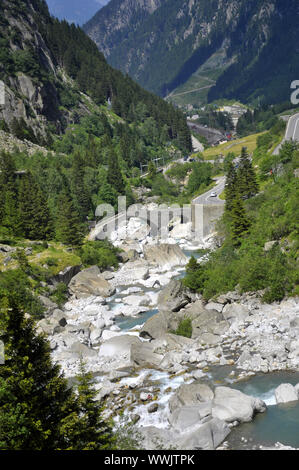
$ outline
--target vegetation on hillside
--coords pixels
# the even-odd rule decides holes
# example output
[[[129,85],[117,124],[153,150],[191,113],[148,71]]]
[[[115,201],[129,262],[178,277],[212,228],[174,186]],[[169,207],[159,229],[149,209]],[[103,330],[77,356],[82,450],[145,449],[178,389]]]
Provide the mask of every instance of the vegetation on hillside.
[[[122,136],[128,144],[127,159],[132,159],[133,153],[135,161],[129,163],[132,167],[149,158],[147,146],[156,148],[171,143],[184,151],[191,151],[191,139],[185,118],[181,112],[158,97],[144,90],[130,78],[111,68],[95,45],[79,27],[51,18],[44,0],[36,1],[30,0],[11,2],[3,0],[3,8],[4,14],[0,22],[0,78],[23,100],[26,111],[26,119],[15,119],[3,122],[1,126],[6,126],[20,139],[26,138],[40,144],[51,146],[53,136],[65,133],[66,130],[71,131],[70,124],[76,125],[83,119],[83,129],[91,124],[92,135],[111,137],[114,131],[109,126],[105,117],[111,111],[118,122],[123,124]],[[40,93],[46,96],[41,109],[31,100],[23,94],[18,86],[18,77],[23,73],[32,80],[33,85],[40,88]],[[63,148],[68,148],[79,141],[81,145],[86,145],[85,136],[76,129],[73,143],[70,135]],[[44,116],[48,125],[47,135],[40,129],[36,118],[40,118],[40,113]],[[41,37],[41,44],[37,44],[34,38],[26,39],[23,32],[30,28],[37,36]],[[85,114],[91,114],[94,122],[84,120]],[[16,17],[19,21],[11,25],[11,17]],[[99,106],[104,107],[100,113]]]
[[[225,214],[219,226],[219,231],[225,239],[222,247],[210,255],[208,263],[200,264],[193,258],[189,263],[184,281],[185,285],[202,294],[207,299],[237,288],[242,292],[263,290],[263,300],[267,302],[280,301],[287,295],[298,294],[298,228],[299,213],[298,208],[299,184],[294,172],[299,166],[299,150],[297,144],[285,143],[278,157],[266,152],[275,136],[273,130],[260,137],[259,144],[252,161],[258,166],[257,178],[263,190],[257,194],[257,182],[250,161],[246,158],[246,165],[241,163],[237,170],[232,164],[228,164],[228,179],[226,189],[226,209]],[[273,243],[266,245],[267,241]]]

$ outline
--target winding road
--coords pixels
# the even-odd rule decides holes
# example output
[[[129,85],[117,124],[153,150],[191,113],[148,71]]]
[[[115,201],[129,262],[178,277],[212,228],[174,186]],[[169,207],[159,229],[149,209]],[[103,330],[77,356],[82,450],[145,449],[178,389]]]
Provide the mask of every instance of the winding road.
[[[225,203],[225,201],[220,199],[219,196],[224,190],[225,188],[226,177],[222,177],[217,180],[217,185],[213,188],[207,192],[199,196],[192,201],[193,204],[212,205],[226,204]],[[218,197],[211,197],[212,193],[216,193]]]
[[[104,239],[115,230],[119,227],[126,225],[129,217],[138,217],[144,220],[150,220],[155,223],[151,225],[154,230],[152,236],[155,236],[155,226],[160,226],[167,223],[174,218],[183,216],[182,208],[169,207],[169,208],[163,206],[156,210],[149,211],[146,207],[140,207],[136,214],[134,207],[132,207],[133,211],[125,212],[120,212],[119,214],[104,218],[91,231],[89,235],[89,240]],[[218,179],[215,187],[203,194],[199,196],[192,201],[192,206],[197,205],[201,205],[205,207],[210,206],[224,206],[225,201],[221,200],[218,196],[224,191],[226,178],[222,177]],[[216,193],[218,197],[212,197],[212,193]],[[190,217],[192,218],[191,205],[190,207]]]
[[[278,155],[281,148],[283,144],[287,141],[292,141],[299,142],[299,113],[297,113],[289,118],[286,130],[285,136],[283,140],[276,148],[273,153],[273,155]]]

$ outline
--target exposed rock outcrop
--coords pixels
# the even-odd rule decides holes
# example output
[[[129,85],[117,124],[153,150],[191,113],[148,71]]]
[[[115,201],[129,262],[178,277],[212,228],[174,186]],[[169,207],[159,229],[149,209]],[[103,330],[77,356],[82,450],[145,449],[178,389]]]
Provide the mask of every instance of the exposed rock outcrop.
[[[281,384],[275,391],[275,396],[277,404],[284,403],[286,403],[296,401],[299,399],[299,390],[291,384]]]
[[[190,303],[192,298],[191,294],[183,285],[181,281],[176,280],[172,280],[160,293],[158,299],[158,306],[160,311],[168,311],[177,312]]]
[[[109,297],[116,291],[110,284],[102,275],[101,271],[97,266],[93,266],[82,271],[73,277],[69,285],[69,292],[77,298],[88,297],[92,296]]]
[[[188,262],[188,258],[183,252],[178,245],[160,244],[162,245],[150,246],[150,245],[145,247],[144,252],[145,259],[151,264],[158,266],[166,270],[169,270],[176,266],[184,265]]]

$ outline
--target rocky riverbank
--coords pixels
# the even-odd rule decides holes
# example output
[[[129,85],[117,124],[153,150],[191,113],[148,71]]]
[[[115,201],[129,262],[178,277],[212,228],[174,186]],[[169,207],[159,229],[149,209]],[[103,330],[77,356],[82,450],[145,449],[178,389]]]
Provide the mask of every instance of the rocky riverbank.
[[[101,273],[96,266],[74,275],[69,285],[71,297],[62,310],[49,305],[49,314],[37,327],[49,335],[54,360],[58,362],[69,379],[73,380],[77,373],[81,356],[86,363],[86,369],[94,373],[99,399],[107,399],[106,416],[113,416],[117,421],[121,410],[128,422],[133,422],[140,432],[143,440],[142,448],[152,449],[158,442],[166,448],[205,449],[216,449],[226,438],[233,427],[253,419],[256,413],[263,413],[267,408],[263,401],[217,383],[207,384],[214,367],[229,368],[227,385],[261,373],[299,369],[299,302],[297,297],[272,305],[266,305],[261,302],[261,293],[241,295],[237,292],[226,293],[206,305],[201,298],[184,288],[179,278],[188,259],[177,244],[138,244],[129,244],[128,255],[118,271]],[[298,399],[298,387],[284,385],[276,392],[277,403]],[[190,318],[192,325],[192,338],[178,337],[173,333],[184,318]],[[126,330],[121,327],[122,318],[132,318],[133,328]],[[188,246],[188,240],[180,240],[180,246]],[[145,320],[143,326],[138,320],[144,316]]]

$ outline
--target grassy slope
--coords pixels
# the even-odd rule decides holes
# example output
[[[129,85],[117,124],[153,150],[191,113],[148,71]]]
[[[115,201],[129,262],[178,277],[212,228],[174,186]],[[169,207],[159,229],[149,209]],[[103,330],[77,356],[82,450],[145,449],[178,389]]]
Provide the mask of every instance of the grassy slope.
[[[204,151],[203,156],[205,160],[211,160],[220,155],[228,156],[227,154],[232,152],[238,155],[241,153],[242,147],[247,147],[249,153],[252,153],[256,149],[257,143],[257,139],[262,133],[258,134],[255,134],[230,142],[225,143],[212,148],[210,148]]]

